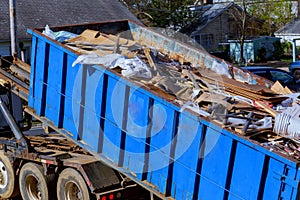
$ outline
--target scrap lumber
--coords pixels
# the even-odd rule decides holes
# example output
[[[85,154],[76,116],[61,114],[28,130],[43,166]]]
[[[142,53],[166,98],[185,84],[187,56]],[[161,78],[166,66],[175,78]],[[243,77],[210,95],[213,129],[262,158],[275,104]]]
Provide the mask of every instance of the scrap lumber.
[[[279,81],[276,81],[272,87],[271,86],[271,90],[278,94],[282,94],[283,95],[288,94],[292,94],[292,91],[287,87],[283,87]]]
[[[271,115],[272,117],[276,117],[277,113],[276,111],[271,108],[262,101],[256,101],[255,103],[265,111]]]
[[[151,52],[150,48],[144,48],[144,51],[145,55],[147,58],[150,65],[157,73],[159,76],[159,72],[158,69],[151,56],[150,52]]]
[[[198,71],[197,75],[202,77],[200,78],[211,85],[216,85],[216,82],[220,90],[225,90],[223,91],[227,92],[232,95],[237,95],[248,98],[252,100],[261,100],[268,101],[272,103],[275,103],[280,102],[286,99],[286,97],[279,96],[273,91],[263,86],[257,85],[251,85],[244,83],[242,83],[233,79],[229,79],[228,77],[216,74],[212,72],[206,70],[206,71],[199,73]]]
[[[227,109],[231,110],[233,108],[233,104],[231,104],[225,100],[225,97],[223,95],[211,93],[205,92],[201,94],[194,102],[199,103],[205,102],[216,103],[224,105]]]

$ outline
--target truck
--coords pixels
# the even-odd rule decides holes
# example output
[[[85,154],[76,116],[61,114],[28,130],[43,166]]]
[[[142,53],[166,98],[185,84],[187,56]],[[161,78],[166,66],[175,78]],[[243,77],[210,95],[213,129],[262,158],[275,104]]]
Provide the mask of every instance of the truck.
[[[299,73],[300,73],[299,66],[299,61],[295,61],[291,63],[289,67],[289,71],[291,75],[292,74],[297,80],[300,78]]]
[[[297,138],[287,137],[276,129],[287,121],[276,122],[280,113],[279,108],[287,98],[271,90],[272,82],[235,66],[209,54],[202,49],[195,48],[192,41],[188,44],[149,28],[129,20],[121,20],[95,23],[51,27],[50,34],[45,33],[43,28],[35,28],[27,30],[32,36],[31,64],[28,65],[16,58],[2,57],[0,72],[1,94],[0,108],[1,112],[0,163],[0,197],[6,199],[21,196],[22,199],[80,199],[84,200],[93,199],[105,200],[124,199],[299,199],[299,154]],[[78,35],[59,42],[56,37],[61,31]]]

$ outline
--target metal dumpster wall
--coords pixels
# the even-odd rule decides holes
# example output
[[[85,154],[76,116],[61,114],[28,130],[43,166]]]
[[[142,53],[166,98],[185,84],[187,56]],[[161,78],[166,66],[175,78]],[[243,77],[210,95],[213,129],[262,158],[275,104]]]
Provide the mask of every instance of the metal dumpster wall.
[[[151,92],[133,83],[129,80],[115,73],[100,66],[82,65],[71,66],[78,55],[54,41],[40,34],[32,32],[33,36],[29,106],[34,109],[39,116],[44,116],[51,121],[58,127],[67,130],[71,138],[102,160],[131,177],[151,190],[176,199],[296,199],[298,191],[298,184],[299,176],[297,163],[291,161],[267,150],[214,124],[207,119],[201,118],[185,110],[181,112],[179,107],[155,95]]]

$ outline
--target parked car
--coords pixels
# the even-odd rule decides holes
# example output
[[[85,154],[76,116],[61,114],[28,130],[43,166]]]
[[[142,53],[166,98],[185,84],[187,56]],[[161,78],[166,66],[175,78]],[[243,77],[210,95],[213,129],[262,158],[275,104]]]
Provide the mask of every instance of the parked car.
[[[242,68],[245,69],[255,74],[263,77],[274,82],[278,81],[284,86],[286,86],[293,90],[297,92],[300,92],[300,80],[294,77],[288,72],[280,69],[264,66],[248,66]]]
[[[300,60],[298,61],[296,61],[290,64],[289,69],[290,74],[292,74],[296,79],[300,79]]]

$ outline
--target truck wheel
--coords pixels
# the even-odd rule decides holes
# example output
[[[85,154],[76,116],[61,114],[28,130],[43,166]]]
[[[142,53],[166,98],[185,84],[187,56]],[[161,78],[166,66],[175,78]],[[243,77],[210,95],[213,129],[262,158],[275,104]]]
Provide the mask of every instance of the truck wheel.
[[[296,79],[300,79],[300,70],[294,70],[293,75]]]
[[[90,194],[86,184],[82,176],[81,176],[79,172],[74,169],[70,168],[67,168],[63,170],[59,176],[57,183],[57,194],[58,200],[89,200],[90,198]]]
[[[17,196],[19,194],[18,187],[15,187],[16,183],[16,177],[12,166],[7,156],[6,157],[2,151],[0,151],[0,198],[6,199]]]
[[[43,173],[44,170],[42,166],[34,163],[29,162],[24,165],[21,169],[20,173],[19,184],[20,189],[22,198],[24,199],[37,200],[49,200],[54,199],[50,197],[52,197],[52,193],[48,191],[48,186],[53,182],[55,175],[49,175],[45,176]]]

